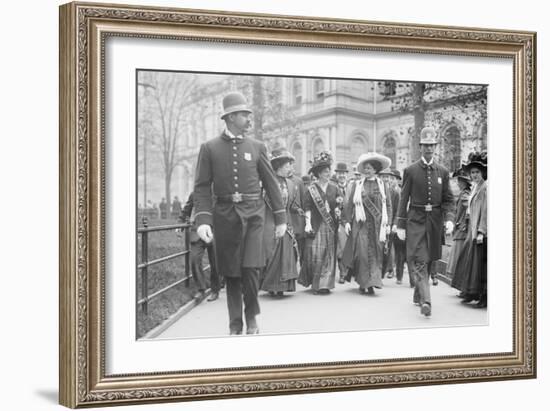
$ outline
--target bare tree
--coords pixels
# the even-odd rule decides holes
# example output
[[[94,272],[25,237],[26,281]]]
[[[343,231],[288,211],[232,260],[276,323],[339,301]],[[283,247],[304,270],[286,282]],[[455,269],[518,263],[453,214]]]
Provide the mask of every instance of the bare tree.
[[[187,120],[184,114],[196,91],[197,77],[193,74],[162,72],[139,72],[138,84],[144,87],[144,97],[141,103],[149,108],[148,112],[151,117],[150,121],[153,129],[149,146],[159,155],[161,161],[166,202],[171,203],[171,184],[174,171],[185,159],[185,151],[183,133],[187,124]]]

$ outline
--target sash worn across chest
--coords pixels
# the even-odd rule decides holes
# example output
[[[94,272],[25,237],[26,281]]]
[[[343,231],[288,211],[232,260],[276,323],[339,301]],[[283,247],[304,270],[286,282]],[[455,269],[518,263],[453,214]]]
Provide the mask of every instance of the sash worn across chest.
[[[314,203],[321,216],[333,234],[334,232],[334,228],[335,224],[332,217],[325,207],[323,200],[317,188],[316,189],[313,184],[308,187],[309,192],[311,195]]]
[[[382,211],[374,204],[370,198],[369,199],[368,193],[364,193],[362,197],[363,201],[363,203],[370,214],[374,217],[376,221],[380,220],[382,217]]]

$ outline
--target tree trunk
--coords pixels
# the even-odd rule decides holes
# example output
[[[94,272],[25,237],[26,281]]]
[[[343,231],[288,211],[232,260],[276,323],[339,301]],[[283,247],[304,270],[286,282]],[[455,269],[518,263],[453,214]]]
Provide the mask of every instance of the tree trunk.
[[[265,101],[262,80],[262,76],[255,76],[253,79],[252,89],[253,119],[253,124],[254,138],[258,140],[263,140],[263,122]]]
[[[171,204],[172,206],[171,191],[171,181],[172,173],[168,171],[166,171],[165,176],[164,183],[165,181],[165,197],[167,202],[168,216],[170,219],[172,214]]]
[[[411,163],[420,158],[420,134],[425,122],[425,103],[424,99],[425,87],[425,83],[418,82],[420,83],[414,83],[413,88],[413,104],[414,126],[414,132],[411,140],[410,149],[410,161]]]

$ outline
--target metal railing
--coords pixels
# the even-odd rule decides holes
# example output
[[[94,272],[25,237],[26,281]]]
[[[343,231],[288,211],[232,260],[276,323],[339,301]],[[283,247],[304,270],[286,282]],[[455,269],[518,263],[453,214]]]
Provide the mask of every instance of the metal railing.
[[[141,305],[143,315],[147,315],[148,309],[148,303],[151,299],[155,298],[178,285],[185,282],[185,286],[188,287],[191,276],[190,263],[190,241],[189,230],[191,225],[187,223],[150,227],[148,227],[148,221],[146,217],[142,217],[142,221],[143,227],[137,229],[138,235],[141,235],[141,263],[137,265],[136,276],[141,273],[141,299],[139,299],[136,290],[136,305],[138,310]],[[148,294],[148,267],[177,258],[182,256],[185,256],[185,272],[184,277],[151,294]],[[153,260],[149,260],[149,254],[148,245],[149,233],[155,232],[176,230],[178,229],[182,230],[184,234],[184,241],[185,247],[183,251],[158,258]],[[136,284],[138,284],[138,278],[136,278]]]

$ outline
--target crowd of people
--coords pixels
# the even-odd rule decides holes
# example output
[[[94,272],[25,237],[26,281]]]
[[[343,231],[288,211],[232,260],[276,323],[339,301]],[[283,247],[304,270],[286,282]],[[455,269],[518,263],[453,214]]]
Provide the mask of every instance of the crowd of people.
[[[167,202],[165,198],[163,197],[158,205],[150,200],[148,200],[144,208],[141,203],[138,206],[138,217],[146,217],[150,219],[176,219],[180,218],[182,210],[182,204],[177,195],[174,197],[171,203]]]
[[[250,110],[242,94],[232,93],[223,99],[225,129],[221,135],[203,144],[199,154],[194,191],[183,211],[194,223],[192,245],[193,272],[203,292],[206,287],[201,263],[206,249],[210,256],[212,292],[210,301],[217,299],[222,277],[226,284],[230,334],[242,334],[245,321],[247,334],[259,333],[257,316],[260,312],[258,294],[261,289],[275,298],[296,291],[296,283],[309,288],[317,295],[328,294],[340,283],[355,281],[361,294],[372,296],[383,287],[383,277],[394,278],[397,284],[402,284],[406,266],[408,271],[410,288],[414,288],[413,302],[419,306],[421,315],[428,317],[432,314],[429,280],[436,286],[435,264],[441,257],[445,234],[452,235],[453,243],[447,269],[465,304],[477,300],[476,308],[487,307],[487,270],[486,266],[487,234],[487,154],[472,153],[466,164],[451,175],[446,168],[434,161],[433,155],[438,142],[436,130],[428,126],[422,130],[420,141],[421,158],[404,169],[403,176],[392,166],[390,158],[378,153],[361,154],[351,174],[345,163],[338,163],[333,171],[333,155],[327,151],[320,152],[312,161],[308,174],[301,178],[294,175],[294,156],[283,148],[268,153],[264,144],[244,135],[250,126]],[[453,177],[461,190],[456,199],[449,187]]]

